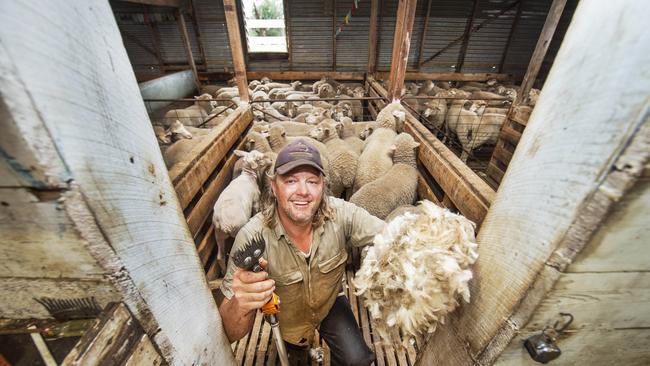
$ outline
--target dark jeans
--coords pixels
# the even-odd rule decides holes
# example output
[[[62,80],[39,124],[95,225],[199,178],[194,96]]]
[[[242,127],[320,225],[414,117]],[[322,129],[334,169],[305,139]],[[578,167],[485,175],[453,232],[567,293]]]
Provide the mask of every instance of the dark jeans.
[[[375,360],[374,354],[364,341],[363,336],[352,312],[350,304],[346,296],[340,295],[336,300],[329,313],[321,323],[319,331],[321,338],[325,340],[330,349],[332,366],[344,365],[357,366],[367,366]],[[289,344],[285,342],[289,356],[290,365],[307,365],[311,363],[306,349],[295,345]]]

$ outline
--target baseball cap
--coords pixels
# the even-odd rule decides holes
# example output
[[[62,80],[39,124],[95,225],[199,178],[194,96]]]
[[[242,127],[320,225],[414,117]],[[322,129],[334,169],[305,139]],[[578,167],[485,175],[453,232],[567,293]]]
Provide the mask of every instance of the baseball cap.
[[[278,154],[275,164],[274,172],[277,174],[283,175],[300,166],[311,166],[317,169],[324,175],[325,173],[322,164],[320,153],[313,145],[306,140],[302,139],[298,139],[285,146]]]

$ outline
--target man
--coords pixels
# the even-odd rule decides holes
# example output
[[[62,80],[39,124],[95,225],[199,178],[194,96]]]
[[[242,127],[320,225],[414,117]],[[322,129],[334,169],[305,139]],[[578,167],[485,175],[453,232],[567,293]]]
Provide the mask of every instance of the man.
[[[278,315],[282,335],[287,346],[291,364],[307,364],[307,349],[313,341],[315,328],[331,348],[332,365],[369,365],[375,356],[365,343],[341,286],[347,258],[346,243],[356,246],[370,245],[374,236],[384,227],[384,222],[353,204],[326,195],[326,179],[318,150],[305,140],[299,139],[289,144],[279,152],[271,176],[271,191],[262,212],[253,217],[239,232],[233,245],[232,254],[260,232],[267,245],[261,264],[267,272],[253,273],[236,268],[231,259],[220,290],[225,297],[219,307],[226,333],[231,342],[241,338],[252,329],[256,311],[269,300],[274,291],[279,295],[281,311]]]

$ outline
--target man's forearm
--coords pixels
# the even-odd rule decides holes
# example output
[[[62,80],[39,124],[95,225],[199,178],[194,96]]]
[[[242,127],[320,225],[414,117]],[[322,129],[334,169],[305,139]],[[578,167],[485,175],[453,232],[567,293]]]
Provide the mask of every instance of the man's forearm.
[[[223,322],[224,329],[228,338],[231,343],[243,338],[252,328],[254,321],[256,311],[250,311],[246,312],[241,310],[236,301],[225,298],[219,307],[219,311]]]

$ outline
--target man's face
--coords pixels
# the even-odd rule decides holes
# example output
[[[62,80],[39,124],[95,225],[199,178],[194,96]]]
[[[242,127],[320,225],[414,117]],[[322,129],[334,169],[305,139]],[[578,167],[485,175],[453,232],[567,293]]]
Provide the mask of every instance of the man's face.
[[[278,202],[278,212],[283,222],[288,222],[298,225],[302,225],[311,224],[312,219],[320,204],[323,195],[324,187],[324,180],[321,174],[315,169],[308,166],[304,166],[295,169],[284,175],[277,175],[272,182],[272,188]]]

